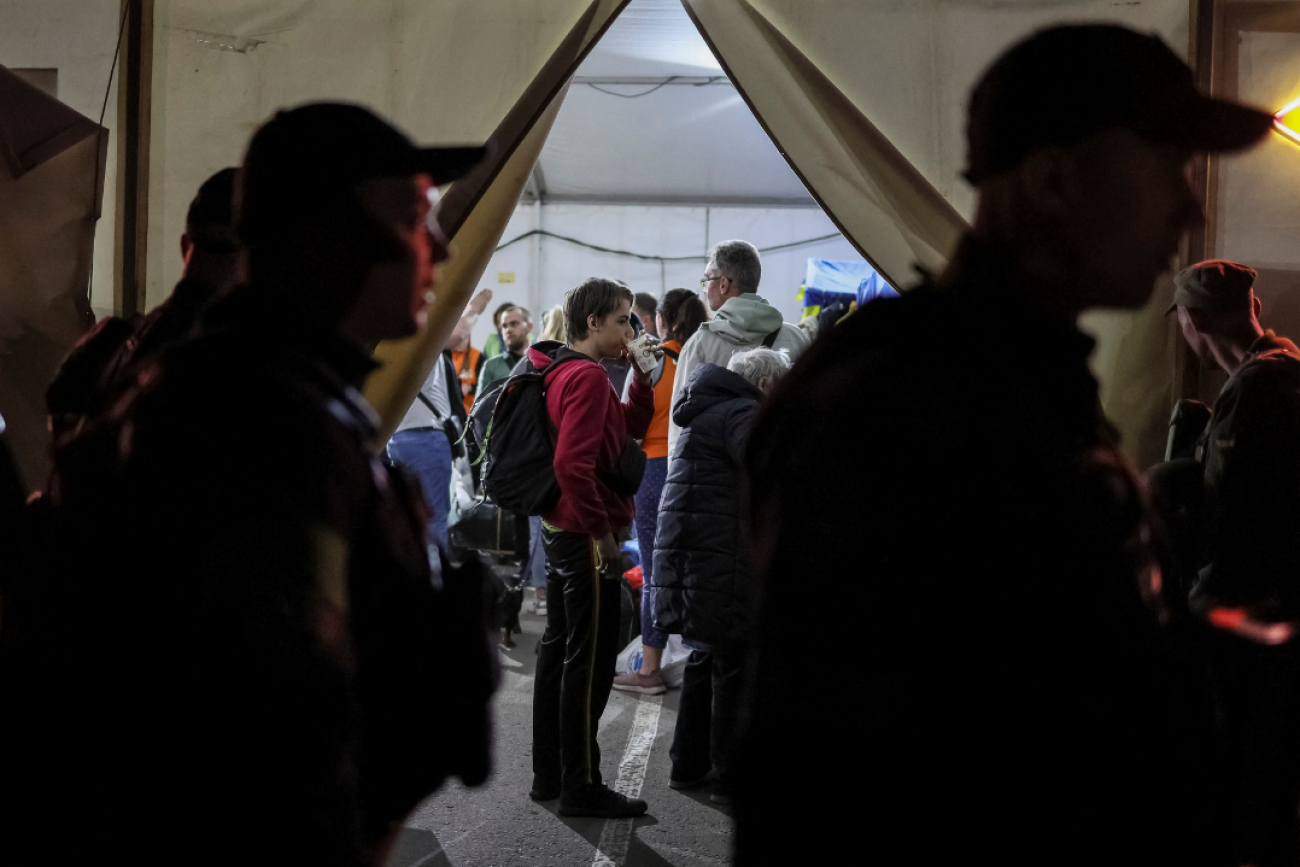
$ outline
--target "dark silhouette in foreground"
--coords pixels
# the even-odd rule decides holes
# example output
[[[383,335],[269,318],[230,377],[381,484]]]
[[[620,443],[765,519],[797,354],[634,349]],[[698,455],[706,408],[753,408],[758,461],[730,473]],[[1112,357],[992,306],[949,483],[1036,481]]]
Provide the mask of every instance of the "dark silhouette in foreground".
[[[126,393],[67,449],[78,466],[53,505],[54,568],[44,591],[42,629],[3,661],[5,775],[0,781],[0,861],[21,865],[49,857],[50,846],[122,855],[140,863],[234,864],[380,865],[404,816],[450,774],[481,783],[489,768],[488,700],[495,682],[477,574],[445,569],[440,587],[431,583],[419,489],[404,475],[381,465],[370,451],[377,421],[360,394],[375,341],[411,335],[445,243],[430,215],[429,188],[461,175],[481,156],[481,149],[424,149],[360,107],[321,103],[279,113],[253,136],[241,175],[240,235],[249,253],[249,284],[208,309],[198,338],[172,346],[138,369]],[[69,826],[62,808],[76,798],[95,804]]]
[[[900,298],[873,301],[818,342],[779,386],[753,434],[749,463],[757,576],[762,585],[752,722],[737,786],[738,864],[755,865],[810,834],[822,859],[868,852],[914,864],[954,864],[984,855],[1004,864],[1219,864],[1204,786],[1207,727],[1197,696],[1183,693],[1179,657],[1165,632],[1161,574],[1154,559],[1143,490],[1099,408],[1097,383],[1087,365],[1093,342],[1075,327],[1078,313],[1094,307],[1140,308],[1199,212],[1184,171],[1194,151],[1243,148],[1268,133],[1269,115],[1200,96],[1186,66],[1157,39],[1108,25],[1043,30],[1008,51],[984,74],[969,103],[969,178],[979,191],[976,219],[943,273]],[[830,444],[852,444],[848,458],[827,460]],[[861,628],[837,628],[842,612],[853,612]]]

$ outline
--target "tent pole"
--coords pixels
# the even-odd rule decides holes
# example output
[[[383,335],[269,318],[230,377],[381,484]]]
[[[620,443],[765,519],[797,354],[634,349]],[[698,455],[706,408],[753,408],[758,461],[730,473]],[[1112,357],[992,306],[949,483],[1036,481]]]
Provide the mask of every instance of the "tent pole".
[[[539,231],[533,237],[533,261],[534,273],[532,283],[532,292],[534,299],[530,301],[530,309],[534,311],[535,323],[540,335],[541,317],[543,311],[544,297],[542,289],[542,239],[541,230],[543,226],[543,203],[539,194],[534,204],[535,214],[535,228]]]
[[[154,0],[123,0],[123,8],[127,16],[125,61],[119,72],[118,176],[114,297],[115,313],[124,317],[145,311],[147,255],[149,166],[154,14]]]
[[[1189,232],[1179,266],[1184,267],[1212,256],[1216,223],[1216,197],[1217,175],[1214,157],[1198,153],[1193,162],[1191,184],[1204,215],[1204,220],[1196,224]],[[1197,86],[1204,92],[1212,93],[1214,89],[1214,51],[1219,29],[1219,0],[1189,0],[1190,36],[1188,59],[1195,73]],[[1200,360],[1191,350],[1176,323],[1174,323],[1175,337],[1173,399],[1197,398],[1201,389]]]

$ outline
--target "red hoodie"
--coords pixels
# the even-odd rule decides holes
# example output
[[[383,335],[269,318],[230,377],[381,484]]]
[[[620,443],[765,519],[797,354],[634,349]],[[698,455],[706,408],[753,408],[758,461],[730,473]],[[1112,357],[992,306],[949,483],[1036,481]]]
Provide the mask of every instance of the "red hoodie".
[[[529,348],[529,360],[545,375],[547,407],[558,434],[554,468],[561,495],[555,506],[541,517],[548,523],[565,531],[584,534],[598,539],[632,523],[635,513],[633,497],[618,497],[600,479],[598,472],[615,469],[627,434],[637,439],[644,438],[654,413],[654,389],[632,376],[628,404],[621,403],[603,367],[586,356],[562,346],[554,359],[533,346]],[[547,372],[553,362],[566,357],[577,358]]]

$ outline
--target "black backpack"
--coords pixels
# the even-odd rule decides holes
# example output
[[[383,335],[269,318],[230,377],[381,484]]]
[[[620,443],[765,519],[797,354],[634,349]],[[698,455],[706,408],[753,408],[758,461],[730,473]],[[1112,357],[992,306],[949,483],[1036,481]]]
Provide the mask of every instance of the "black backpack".
[[[471,452],[481,464],[480,476],[485,494],[497,506],[520,515],[538,516],[549,510],[559,500],[560,490],[554,472],[555,436],[546,403],[545,374],[528,362],[522,371],[518,369],[498,388],[480,397],[472,409],[470,420]],[[564,360],[545,368],[548,373]]]

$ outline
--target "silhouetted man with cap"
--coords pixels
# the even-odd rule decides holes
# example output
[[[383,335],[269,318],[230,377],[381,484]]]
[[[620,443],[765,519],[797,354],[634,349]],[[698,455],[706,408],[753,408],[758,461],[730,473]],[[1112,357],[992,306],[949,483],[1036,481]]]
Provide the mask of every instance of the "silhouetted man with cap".
[[[951,865],[988,857],[1002,864],[1190,864],[1213,855],[1200,832],[1204,811],[1189,734],[1198,722],[1182,715],[1160,626],[1160,576],[1152,557],[1143,494],[1102,412],[1088,358],[1094,344],[1075,324],[1084,309],[1142,307],[1177,251],[1180,235],[1201,216],[1184,170],[1195,151],[1245,148],[1267,133],[1270,115],[1201,95],[1187,66],[1159,40],[1112,25],[1047,28],[1012,47],[985,72],[968,104],[968,177],[979,192],[975,220],[944,271],[900,298],[879,300],[851,317],[803,356],[781,385],[750,443],[750,471],[761,595],[752,728],[737,789],[738,863],[753,864],[810,833],[822,861],[857,853],[906,863]],[[852,430],[854,455],[827,472],[823,448]],[[830,629],[831,607],[862,612],[862,629]]]
[[[435,264],[448,255],[431,194],[481,159],[483,148],[423,148],[361,106],[317,104],[280,112],[253,135],[240,176],[239,233],[248,250],[249,283],[207,311],[199,338],[162,353],[115,408],[109,488],[67,504],[68,551],[86,552],[68,578],[77,603],[62,636],[70,647],[62,681],[71,718],[95,718],[61,741],[53,780],[97,806],[64,834],[137,863],[381,865],[404,816],[451,773],[479,783],[488,771],[487,703],[494,683],[478,587],[460,585],[445,567],[441,590],[432,584],[418,491],[403,473],[382,467],[371,450],[377,418],[360,394],[375,342],[412,335],[419,327]]]
[[[1300,649],[1296,645],[1300,616],[1300,349],[1292,342],[1260,327],[1260,302],[1253,292],[1255,270],[1229,261],[1211,259],[1176,275],[1174,305],[1185,338],[1202,363],[1229,373],[1197,451],[1204,468],[1202,556],[1191,594],[1192,609],[1215,627],[1208,648],[1232,790],[1234,854],[1240,864],[1295,864],[1300,857]]]

